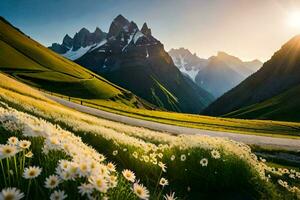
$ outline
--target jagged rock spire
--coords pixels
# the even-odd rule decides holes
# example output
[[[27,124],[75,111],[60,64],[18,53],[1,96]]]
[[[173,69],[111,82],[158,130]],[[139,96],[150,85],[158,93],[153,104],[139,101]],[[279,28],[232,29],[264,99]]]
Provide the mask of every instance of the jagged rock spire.
[[[144,35],[149,36],[151,36],[151,29],[149,28],[148,27],[146,22],[145,22],[142,27],[141,31]]]

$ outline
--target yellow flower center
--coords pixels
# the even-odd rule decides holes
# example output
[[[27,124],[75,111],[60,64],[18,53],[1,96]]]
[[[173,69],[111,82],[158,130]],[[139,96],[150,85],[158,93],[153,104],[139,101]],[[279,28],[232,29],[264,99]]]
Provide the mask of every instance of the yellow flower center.
[[[29,176],[34,176],[35,174],[35,172],[34,171],[30,171],[29,174]]]
[[[87,166],[85,165],[84,165],[81,167],[82,171],[86,171],[87,170]]]
[[[54,186],[56,182],[55,180],[51,180],[50,183],[51,186]]]
[[[136,190],[137,194],[141,195],[142,194],[142,190],[139,188]]]
[[[102,186],[102,179],[101,181],[100,179],[96,181],[97,186],[100,187]]]
[[[9,154],[13,151],[10,149],[5,149],[5,153],[8,154]]]
[[[12,194],[9,194],[5,196],[4,200],[14,200],[15,198],[16,197]]]

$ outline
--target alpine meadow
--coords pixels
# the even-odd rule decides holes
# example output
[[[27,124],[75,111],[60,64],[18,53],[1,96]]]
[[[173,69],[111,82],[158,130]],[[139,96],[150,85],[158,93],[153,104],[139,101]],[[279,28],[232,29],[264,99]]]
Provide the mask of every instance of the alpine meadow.
[[[22,1],[13,0],[0,2],[0,200],[62,200],[66,199],[115,200],[191,200],[207,199],[244,200],[300,200],[300,136],[299,92],[300,77],[300,2],[291,0],[285,1],[210,1],[200,0],[182,1],[106,0]]]

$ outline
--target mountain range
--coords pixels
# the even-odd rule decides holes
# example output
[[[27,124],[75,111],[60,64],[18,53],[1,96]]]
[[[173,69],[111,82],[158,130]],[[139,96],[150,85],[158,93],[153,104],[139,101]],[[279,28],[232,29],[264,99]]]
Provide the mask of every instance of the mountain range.
[[[258,70],[262,65],[262,64],[259,60],[255,60],[247,62],[244,62],[240,59],[236,57],[230,55],[224,52],[218,52],[217,56],[212,56],[207,59],[199,58],[196,54],[192,54],[188,49],[182,48],[177,49],[170,49],[169,54],[172,58],[175,64],[180,70],[183,73],[187,75],[200,87],[206,90],[212,94],[217,98],[229,90],[236,86],[242,81],[250,75]]]
[[[300,75],[300,34],[291,39],[285,44],[273,55],[271,59],[266,62],[261,69],[249,77],[233,89],[226,93],[208,107],[204,112],[205,114],[214,115],[221,115],[231,117],[245,118],[268,119],[294,121],[300,121]]]
[[[118,102],[124,105],[129,105],[136,108],[153,108],[150,104],[126,90],[108,81],[102,77],[71,61],[57,54],[35,41],[13,26],[3,18],[0,16],[0,71],[10,75],[19,80],[35,87],[74,98],[87,99],[85,100],[93,99]]]
[[[140,30],[134,21],[129,22],[123,15],[118,15],[113,21],[110,26],[108,33],[105,33],[97,29],[93,34],[83,28],[72,38],[66,35],[61,44],[54,44],[49,48],[83,66],[104,77],[115,84],[131,91],[151,103],[161,108],[173,111],[192,113],[198,113],[210,104],[214,99],[213,95],[197,85],[187,77],[182,74],[174,64],[172,59],[164,49],[163,44],[153,36],[151,30],[145,22]],[[74,44],[83,44],[80,46],[74,46]],[[96,32],[103,34],[94,34]]]
[[[33,40],[8,22],[4,18],[0,18],[0,70],[13,77],[32,86],[79,99],[112,101],[136,108],[157,109],[153,104],[165,109],[175,111],[195,113],[201,112],[208,115],[239,118],[264,119],[291,121],[300,121],[300,80],[299,76],[300,68],[300,35],[296,36],[285,44],[257,71],[205,108],[214,99],[210,93],[195,84],[200,74],[206,77],[205,70],[214,69],[219,73],[219,80],[228,75],[238,74],[246,76],[259,68],[260,61],[243,62],[239,59],[220,51],[217,56],[213,56],[208,59],[202,59],[183,49],[188,55],[177,53],[178,60],[173,54],[173,60],[165,50],[160,41],[153,37],[151,31],[145,23],[140,30],[135,23],[129,21],[120,15],[112,23],[108,33],[103,32],[98,28],[92,33],[82,28],[73,38],[66,36],[62,44],[53,44],[51,49],[56,48],[66,57],[68,52],[86,52],[74,60],[86,66],[83,67],[57,54]],[[103,75],[114,82],[127,88],[134,90],[139,96],[107,80],[98,74]],[[194,77],[186,72],[200,70]],[[220,85],[225,84],[224,80],[220,81]],[[185,61],[190,56],[190,62]],[[178,63],[185,63],[183,66]],[[144,100],[148,100],[151,104]]]

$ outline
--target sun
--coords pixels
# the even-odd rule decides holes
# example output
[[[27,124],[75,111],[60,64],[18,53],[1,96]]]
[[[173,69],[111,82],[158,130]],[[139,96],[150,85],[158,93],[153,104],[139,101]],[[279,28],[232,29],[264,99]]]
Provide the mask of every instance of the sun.
[[[298,12],[293,12],[289,14],[287,21],[288,25],[294,28],[300,28],[300,11],[296,11]]]

